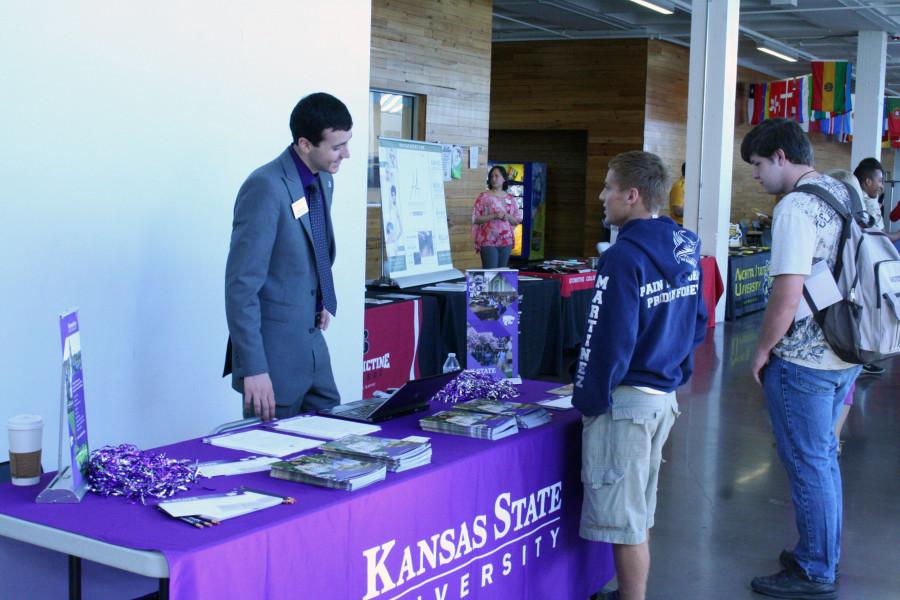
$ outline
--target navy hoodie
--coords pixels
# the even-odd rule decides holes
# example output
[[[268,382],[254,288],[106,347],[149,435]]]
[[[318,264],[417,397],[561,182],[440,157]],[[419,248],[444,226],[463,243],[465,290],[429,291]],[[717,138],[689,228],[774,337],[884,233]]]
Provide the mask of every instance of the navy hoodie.
[[[635,219],[622,226],[615,244],[602,256],[598,264],[598,274],[587,320],[585,339],[576,367],[573,403],[584,415],[593,416],[607,412],[612,404],[612,390],[620,385],[647,387],[664,392],[671,392],[688,380],[693,370],[692,350],[705,338],[707,316],[702,294],[699,239],[694,233],[681,227],[667,217],[648,219]]]

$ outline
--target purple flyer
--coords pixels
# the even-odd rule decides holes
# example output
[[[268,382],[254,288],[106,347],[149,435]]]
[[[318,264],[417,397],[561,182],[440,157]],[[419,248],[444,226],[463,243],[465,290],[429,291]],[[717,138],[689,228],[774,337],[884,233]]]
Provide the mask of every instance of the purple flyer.
[[[511,269],[492,269],[488,270],[470,270],[466,271],[467,293],[467,369],[492,374],[500,378],[518,378],[518,271]]]
[[[89,459],[89,451],[83,377],[82,354],[80,344],[80,334],[77,311],[73,310],[60,315],[60,331],[62,348],[65,412],[68,425],[64,430],[67,434],[68,445],[70,452],[72,484],[73,489],[77,489],[86,483],[86,477]]]

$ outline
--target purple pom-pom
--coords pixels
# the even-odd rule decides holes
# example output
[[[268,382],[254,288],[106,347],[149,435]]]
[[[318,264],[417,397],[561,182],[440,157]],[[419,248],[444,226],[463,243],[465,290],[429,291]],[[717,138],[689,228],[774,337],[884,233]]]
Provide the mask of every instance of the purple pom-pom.
[[[500,401],[508,401],[520,394],[508,380],[499,380],[491,374],[470,370],[466,370],[447,384],[438,392],[434,395],[434,399],[446,403],[457,403],[477,399],[486,399]]]
[[[188,484],[196,481],[198,466],[196,461],[171,459],[166,458],[165,454],[139,450],[135,445],[123,444],[118,446],[106,446],[91,453],[88,469],[88,480],[91,491],[103,496],[122,496],[131,501],[140,501],[144,503],[147,497],[162,499],[169,497],[179,491],[188,490]]]

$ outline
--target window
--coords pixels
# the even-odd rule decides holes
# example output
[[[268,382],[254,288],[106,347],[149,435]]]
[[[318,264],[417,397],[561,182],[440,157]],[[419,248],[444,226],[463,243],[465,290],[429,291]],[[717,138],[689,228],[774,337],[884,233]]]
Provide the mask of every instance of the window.
[[[386,137],[400,139],[421,139],[424,110],[424,98],[417,95],[374,89],[370,91],[369,115],[370,127],[368,155],[368,184],[367,201],[369,205],[380,205],[380,187],[378,163],[378,137]]]

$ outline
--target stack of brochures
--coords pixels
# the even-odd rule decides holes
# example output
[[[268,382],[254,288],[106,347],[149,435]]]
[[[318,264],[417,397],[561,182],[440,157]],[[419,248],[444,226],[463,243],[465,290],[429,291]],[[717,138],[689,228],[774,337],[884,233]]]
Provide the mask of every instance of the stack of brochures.
[[[518,433],[517,421],[514,416],[488,414],[455,409],[436,413],[436,414],[420,419],[420,426],[426,431],[452,434],[482,439],[497,440]]]
[[[455,408],[473,412],[516,417],[517,426],[521,429],[531,429],[552,421],[552,415],[544,408],[537,405],[487,399],[477,399],[457,404]]]
[[[349,435],[338,440],[327,443],[320,448],[326,454],[376,461],[382,463],[392,472],[400,472],[424,465],[430,464],[432,453],[431,444],[427,441],[423,442],[358,435]]]
[[[387,469],[384,463],[331,454],[322,453],[303,456],[287,461],[281,461],[273,464],[270,471],[272,477],[331,488],[352,491],[385,479]]]

